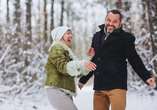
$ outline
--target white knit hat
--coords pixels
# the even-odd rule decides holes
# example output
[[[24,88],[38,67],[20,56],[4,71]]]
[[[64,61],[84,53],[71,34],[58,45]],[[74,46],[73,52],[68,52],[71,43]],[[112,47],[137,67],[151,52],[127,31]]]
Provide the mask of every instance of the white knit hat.
[[[51,32],[51,36],[53,40],[53,41],[57,41],[61,40],[61,39],[66,32],[66,31],[70,29],[69,27],[63,26],[59,26],[61,27],[54,28]],[[52,43],[49,49],[49,52],[51,48],[53,44],[53,43]]]
[[[53,40],[53,41],[57,41],[61,39],[67,30],[71,29],[65,26],[61,26],[59,27],[58,27],[52,30],[51,32],[51,36]]]

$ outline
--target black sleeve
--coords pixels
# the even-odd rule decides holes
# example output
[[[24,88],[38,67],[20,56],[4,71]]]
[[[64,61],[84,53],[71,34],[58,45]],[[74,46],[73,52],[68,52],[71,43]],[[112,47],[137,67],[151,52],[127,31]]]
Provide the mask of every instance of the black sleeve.
[[[89,72],[89,74],[85,76],[82,76],[79,81],[80,83],[85,84],[86,84],[87,81],[92,77],[93,73],[94,72]],[[94,48],[94,38],[93,36],[91,47]],[[94,57],[93,57],[91,61],[93,61]]]
[[[79,82],[83,84],[87,84],[85,83],[92,77],[93,73],[94,72],[90,72],[89,74],[80,78]]]
[[[151,74],[145,67],[142,61],[135,48],[134,41],[135,41],[135,37],[132,35],[128,35],[130,36],[126,36],[128,37],[125,44],[125,54],[130,64],[134,70],[140,77],[145,83],[147,79],[151,78]]]

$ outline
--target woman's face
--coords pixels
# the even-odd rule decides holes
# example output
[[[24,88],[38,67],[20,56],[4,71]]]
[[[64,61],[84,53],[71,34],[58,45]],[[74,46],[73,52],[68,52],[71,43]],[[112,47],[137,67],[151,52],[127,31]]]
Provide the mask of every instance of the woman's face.
[[[66,45],[71,46],[71,42],[73,35],[72,37],[71,30],[67,30],[61,39],[61,41],[63,41]]]

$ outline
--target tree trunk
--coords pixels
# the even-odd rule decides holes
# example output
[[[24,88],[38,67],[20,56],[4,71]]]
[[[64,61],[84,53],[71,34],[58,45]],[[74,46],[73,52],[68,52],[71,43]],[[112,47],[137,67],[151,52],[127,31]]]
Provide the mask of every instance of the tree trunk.
[[[148,65],[150,61],[150,57],[151,58],[153,57],[152,52],[151,53],[149,52],[145,52],[147,51],[152,51],[151,48],[152,50],[151,43],[151,38],[146,37],[149,32],[150,34],[149,28],[148,15],[147,8],[147,4],[143,1],[145,0],[142,0],[142,8],[139,7],[140,10],[142,10],[142,12],[137,12],[140,14],[140,18],[137,24],[136,25],[140,26],[139,27],[139,29],[135,29],[137,30],[133,29],[135,30],[134,33],[138,33],[136,37],[138,39],[143,39],[139,41],[141,42],[138,42],[138,46],[137,49],[138,49],[140,53],[139,53],[141,57],[142,58],[144,63]],[[143,48],[138,48],[138,47],[142,47]],[[133,25],[135,26],[135,24]]]
[[[32,29],[31,24],[31,6],[32,0],[28,0],[26,4],[26,9],[27,7],[26,12],[26,22],[27,26],[26,24],[27,28],[26,33],[26,38],[24,50],[29,50],[31,47],[32,40],[32,36],[31,27]],[[28,66],[30,61],[28,59],[29,56],[26,54],[25,62],[25,66]]]
[[[51,2],[51,27],[50,25],[52,31],[54,28],[54,0],[51,0],[52,4]],[[50,38],[51,44],[53,40],[51,36]],[[50,37],[51,35],[51,30],[50,32]]]
[[[14,14],[15,16],[13,22],[16,26],[17,24],[16,30],[15,37],[19,35],[18,34],[20,33],[21,30],[20,23],[21,18],[20,20],[21,14],[21,13],[20,9],[21,11],[20,6],[20,0],[15,0],[15,5],[14,3],[15,9]]]
[[[146,9],[147,8],[146,3],[143,3],[142,4],[144,14],[143,12],[141,20],[142,18],[143,22],[146,22],[142,24],[141,29],[144,28],[147,30],[148,30],[148,26],[144,24],[149,21],[147,20],[146,15],[147,12]],[[146,1],[144,0],[142,0],[142,2]],[[144,35],[146,34],[148,33],[144,33]],[[143,34],[142,33],[142,35],[143,35]]]
[[[117,0],[116,5],[116,6],[118,9],[122,9],[122,0]]]
[[[41,42],[42,40],[41,35],[42,37],[41,32],[41,28],[39,26],[36,31],[36,33],[38,37],[38,38],[37,42]],[[38,6],[37,6],[39,13],[41,11],[40,6],[41,2],[40,4],[40,0],[38,0]],[[41,24],[41,18],[40,16],[37,20],[37,24]]]
[[[1,18],[1,10],[0,12],[0,20]],[[1,6],[1,0],[0,1],[0,8]]]
[[[44,14],[45,18],[44,25],[44,32],[45,44],[47,41],[47,13],[46,8],[47,4],[47,0],[44,0]]]
[[[63,18],[64,6],[64,0],[62,0],[61,3],[61,15],[60,22],[60,26],[63,26]]]
[[[14,52],[13,51],[14,56],[13,54],[14,58],[15,60],[16,58],[16,62],[14,63],[16,63],[20,60],[19,55],[19,48],[21,43],[20,42],[20,33],[21,29],[20,24],[21,20],[20,22],[21,18],[19,17],[21,17],[20,0],[15,0],[14,5],[15,8],[14,13],[14,17],[13,21],[14,25],[14,29],[15,27],[16,29],[13,36],[15,38],[11,40],[13,40],[13,43],[12,44]]]
[[[26,35],[27,41],[32,42],[32,35],[31,28],[32,30],[31,23],[31,6],[32,0],[28,0],[27,4],[26,2],[27,9],[25,10],[27,11],[26,14],[27,12],[26,17],[27,30]]]
[[[153,54],[153,58],[157,53],[157,33],[154,32],[157,32],[157,27],[156,29],[157,25],[157,1],[155,0],[145,0],[148,8],[148,18],[149,16],[148,20],[149,18],[150,33],[152,48]],[[157,60],[154,60],[154,67],[156,74],[157,72]],[[156,86],[157,84],[157,77],[156,79]],[[156,88],[157,90],[157,87]]]
[[[1,24],[0,27],[0,36],[2,33]],[[2,14],[1,16],[1,10],[0,13],[0,21],[1,19]],[[0,1],[0,9],[1,7],[1,0]],[[0,39],[0,41],[1,41],[1,40]]]
[[[130,10],[130,2],[126,1],[124,2],[124,6],[125,14],[129,15],[128,14],[130,15],[129,17],[125,17],[125,21],[124,28],[125,26],[125,31],[130,32],[131,32],[131,27],[132,29],[131,25],[130,16],[131,18],[130,12],[129,14]]]
[[[6,32],[7,30],[6,34],[6,38],[7,42],[9,42],[8,38],[9,34],[9,27],[10,23],[9,12],[9,0],[7,0],[7,19],[6,17],[7,21]]]
[[[7,0],[7,23],[8,25],[10,21],[9,14],[9,0]]]

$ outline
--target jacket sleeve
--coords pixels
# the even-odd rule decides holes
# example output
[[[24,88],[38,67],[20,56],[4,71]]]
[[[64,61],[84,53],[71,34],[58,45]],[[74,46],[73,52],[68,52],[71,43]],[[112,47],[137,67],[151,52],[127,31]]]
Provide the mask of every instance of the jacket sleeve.
[[[146,80],[150,78],[151,78],[151,74],[145,67],[142,61],[135,48],[134,41],[135,41],[135,37],[134,36],[130,34],[131,35],[127,36],[126,35],[127,39],[125,43],[125,47],[124,45],[125,49],[125,54],[130,64],[134,70],[140,77],[146,84]]]
[[[86,84],[87,81],[92,77],[93,73],[93,71],[90,71],[88,75],[82,76],[79,81],[80,83],[85,84]],[[93,61],[94,57],[93,57],[91,61]]]
[[[85,84],[86,84],[87,81],[92,77],[93,73],[93,71],[92,71],[90,72],[89,73],[89,74],[85,76],[82,76],[79,80],[80,83]],[[93,42],[94,38],[93,36],[91,47],[94,48],[94,40]],[[93,57],[91,61],[93,61],[94,57]]]
[[[64,50],[61,46],[57,45],[54,45],[51,50],[49,56],[48,60],[50,60],[56,67],[59,72],[66,75],[74,76],[78,76],[78,75],[82,73],[79,71],[78,72],[77,65],[77,61],[68,61],[67,59],[67,55],[66,57],[65,52]]]
[[[86,84],[87,81],[92,77],[93,73],[94,72],[89,72],[89,74],[85,76],[82,76],[79,80],[80,83],[85,84]]]

